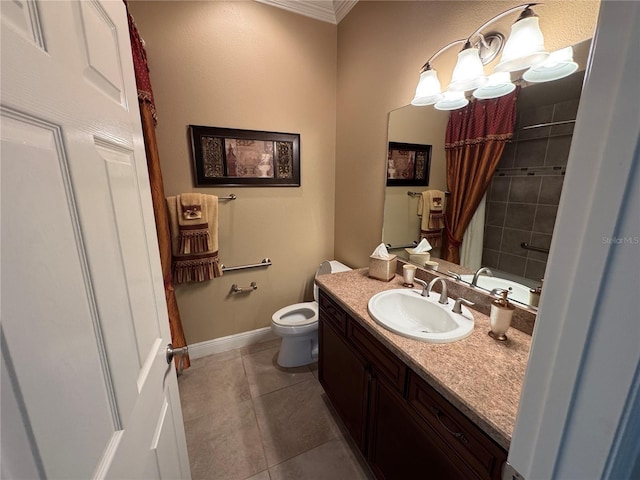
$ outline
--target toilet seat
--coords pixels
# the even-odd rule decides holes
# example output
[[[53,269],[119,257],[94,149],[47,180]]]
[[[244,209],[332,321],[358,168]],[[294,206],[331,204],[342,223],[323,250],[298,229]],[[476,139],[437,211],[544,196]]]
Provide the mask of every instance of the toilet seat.
[[[274,313],[272,317],[272,324],[277,333],[281,335],[289,335],[307,333],[317,330],[318,326],[318,304],[315,302],[306,302],[294,304],[282,308]]]
[[[272,315],[271,331],[282,338],[277,362],[281,367],[292,368],[310,364],[318,360],[318,287],[314,281],[313,292],[315,301],[298,303],[283,307]],[[320,275],[348,271],[349,267],[334,260],[322,262],[316,272],[316,277]]]

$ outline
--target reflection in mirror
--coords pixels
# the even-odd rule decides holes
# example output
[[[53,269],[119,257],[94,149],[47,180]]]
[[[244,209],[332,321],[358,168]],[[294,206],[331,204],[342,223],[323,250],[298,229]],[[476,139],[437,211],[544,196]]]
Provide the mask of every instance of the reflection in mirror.
[[[506,288],[510,290],[509,299],[536,307],[545,270],[561,192],[584,75],[584,68],[590,40],[574,46],[576,60],[581,70],[563,79],[547,83],[531,84],[521,81],[522,88],[517,100],[517,122],[513,140],[507,144],[487,192],[466,232],[461,250],[461,266],[452,270],[462,276],[462,280],[471,283],[475,272],[482,266],[490,268],[489,275],[483,274],[476,279],[476,285],[489,291],[494,288]],[[388,136],[389,142],[419,143],[432,145],[432,158],[428,187],[400,187],[390,186],[386,188],[383,229],[383,242],[391,247],[391,252],[410,261],[406,247],[419,240],[420,220],[418,213],[418,196],[412,196],[407,193],[433,189],[446,191],[446,165],[444,145],[448,114],[429,107],[417,107],[409,105],[390,112]],[[439,248],[430,251],[432,261],[438,261]],[[423,265],[424,258],[413,257],[413,262]],[[452,264],[447,263],[444,271],[449,270]]]

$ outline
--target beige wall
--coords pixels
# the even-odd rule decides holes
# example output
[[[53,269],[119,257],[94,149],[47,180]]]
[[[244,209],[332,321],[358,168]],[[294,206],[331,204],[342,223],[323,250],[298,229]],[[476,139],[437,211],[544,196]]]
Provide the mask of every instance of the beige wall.
[[[381,240],[383,214],[388,113],[408,103],[413,95],[419,69],[428,56],[449,41],[468,35],[484,20],[519,2],[442,2],[360,1],[338,27],[252,1],[129,1],[130,10],[146,43],[159,117],[158,142],[167,196],[192,190],[219,195],[238,194],[237,201],[221,203],[219,238],[221,259],[227,266],[258,262],[265,256],[273,259],[272,267],[233,272],[201,285],[178,286],[177,295],[189,344],[268,326],[272,312],[288,304],[311,299],[312,275],[322,259],[335,258],[353,267],[368,265],[368,255]],[[187,129],[188,124],[301,133],[301,188],[193,188]],[[551,1],[538,8],[548,50],[571,44],[592,36],[599,2],[586,1]],[[436,61],[443,85],[447,85],[457,52],[453,48]],[[256,280],[259,290],[245,296],[229,296],[231,284],[248,285]],[[505,30],[514,19],[507,18]]]
[[[220,203],[219,245],[221,261],[228,266],[259,262],[264,256],[273,259],[272,267],[230,272],[209,282],[176,287],[177,296],[188,343],[193,343],[268,326],[273,312],[285,305],[311,299],[312,276],[322,260],[333,258],[335,153],[336,143],[336,26],[255,2],[145,1],[129,2],[130,10],[145,41],[159,118],[157,130],[158,144],[167,196],[192,191],[218,195],[237,194],[238,200]],[[193,188],[187,130],[188,124],[296,133],[301,135],[301,187],[245,188]],[[257,282],[258,290],[247,295],[229,295],[231,284],[247,286],[253,281]]]
[[[432,149],[429,176],[429,185],[425,187],[409,187],[389,186],[385,188],[383,243],[397,245],[407,244],[418,239],[419,234],[420,218],[417,214],[418,197],[411,197],[407,196],[407,191],[418,192],[430,189],[446,190],[446,165],[444,148],[446,127],[448,120],[448,112],[431,108],[427,110],[423,107],[409,105],[389,112],[388,142],[395,142],[431,145]],[[393,253],[403,254],[402,250]]]
[[[427,58],[446,43],[469,35],[486,20],[508,8],[522,3],[510,1],[452,1],[446,2],[360,1],[338,26],[338,105],[337,128],[335,254],[337,259],[354,266],[367,266],[369,254],[381,240],[383,214],[388,113],[392,110],[408,104],[413,96],[420,68]],[[593,35],[599,6],[599,1],[563,1],[546,1],[533,9],[539,14],[547,49],[552,50],[584,40]],[[457,54],[455,47],[436,60],[433,66],[438,72],[443,87],[448,84]],[[517,14],[495,25],[507,33]]]

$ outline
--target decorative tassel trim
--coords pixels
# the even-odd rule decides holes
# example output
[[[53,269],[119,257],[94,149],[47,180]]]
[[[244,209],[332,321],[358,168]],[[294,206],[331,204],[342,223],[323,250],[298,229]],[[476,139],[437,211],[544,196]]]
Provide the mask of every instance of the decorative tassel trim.
[[[173,267],[173,276],[175,284],[180,284],[190,282],[200,282],[218,277],[222,275],[222,269],[219,262],[218,253],[213,251],[213,253],[197,256],[191,256],[188,258],[174,256]]]
[[[441,231],[444,227],[444,216],[441,210],[431,210],[429,214],[428,221],[428,226],[430,230],[436,230]]]
[[[209,251],[210,237],[209,229],[207,224],[200,224],[202,225],[186,226],[180,226],[178,238],[179,252],[182,255],[187,255],[195,253],[203,253]]]

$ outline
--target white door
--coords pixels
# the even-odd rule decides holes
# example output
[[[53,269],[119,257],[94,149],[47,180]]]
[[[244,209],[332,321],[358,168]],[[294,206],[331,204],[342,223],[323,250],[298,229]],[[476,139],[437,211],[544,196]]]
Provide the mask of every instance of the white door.
[[[1,207],[1,291],[2,407],[1,444],[2,478],[119,479],[190,478],[175,372],[164,356],[170,339],[136,92],[125,9],[122,1],[11,1],[0,1],[2,40],[0,203]]]

